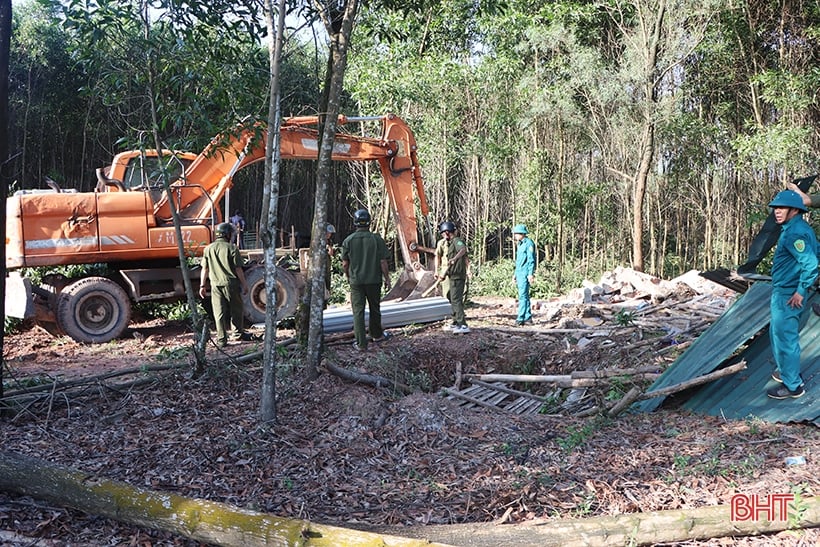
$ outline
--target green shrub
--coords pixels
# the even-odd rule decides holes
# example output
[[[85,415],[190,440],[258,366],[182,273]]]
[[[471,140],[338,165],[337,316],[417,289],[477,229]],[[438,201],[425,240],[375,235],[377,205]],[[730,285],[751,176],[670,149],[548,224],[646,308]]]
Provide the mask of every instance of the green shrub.
[[[13,334],[19,332],[21,327],[23,323],[22,319],[11,317],[5,317],[4,326],[4,334],[7,335]]]
[[[141,314],[150,319],[155,318],[177,321],[185,321],[191,319],[191,311],[185,299],[177,302],[166,303],[152,302],[143,302],[135,305],[135,309]],[[205,310],[198,301],[197,305],[200,316],[205,316]]]
[[[498,296],[515,298],[517,295],[517,290],[515,285],[512,281],[514,269],[514,261],[507,259],[503,259],[498,261],[489,262],[477,267],[473,264],[472,271],[472,276],[470,279],[470,294],[474,296]]]
[[[497,261],[489,262],[478,267],[474,265],[470,282],[470,294],[476,296],[495,296],[517,298],[517,288],[513,280],[515,264],[511,259],[502,259]],[[531,298],[545,299],[566,293],[569,289],[581,286],[584,279],[581,268],[575,263],[567,263],[561,271],[559,288],[559,276],[553,263],[549,261],[542,261],[537,265],[533,283],[530,289]]]
[[[67,265],[51,267],[45,267],[25,268],[21,270],[21,275],[32,280],[32,283],[40,284],[45,276],[49,274],[59,274],[71,279],[92,276],[107,276],[110,272],[106,264],[98,263],[93,264],[87,264]]]

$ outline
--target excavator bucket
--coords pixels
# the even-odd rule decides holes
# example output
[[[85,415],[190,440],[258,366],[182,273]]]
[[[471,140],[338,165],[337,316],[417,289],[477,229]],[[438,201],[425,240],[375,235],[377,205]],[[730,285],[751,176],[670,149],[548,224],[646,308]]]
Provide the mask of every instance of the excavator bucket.
[[[436,284],[436,279],[431,271],[423,270],[415,272],[404,270],[401,275],[398,281],[388,293],[384,296],[383,301],[403,301],[414,300],[430,296],[436,296],[434,291],[429,290]]]

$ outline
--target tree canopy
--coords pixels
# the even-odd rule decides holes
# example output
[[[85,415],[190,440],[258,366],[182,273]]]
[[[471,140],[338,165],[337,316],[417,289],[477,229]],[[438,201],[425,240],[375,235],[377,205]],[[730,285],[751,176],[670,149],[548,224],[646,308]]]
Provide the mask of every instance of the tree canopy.
[[[647,0],[566,1],[538,4],[525,0],[469,3],[451,0],[435,3],[364,2],[354,25],[340,110],[345,115],[377,115],[393,111],[409,121],[418,141],[426,191],[436,218],[456,221],[468,241],[476,266],[512,255],[510,227],[526,222],[538,247],[543,271],[556,291],[567,275],[599,271],[623,262],[663,276],[741,263],[769,197],[791,179],[813,173],[817,165],[820,8],[810,2]],[[140,84],[145,63],[161,62],[155,92],[163,141],[176,148],[199,152],[213,135],[248,115],[263,118],[267,111],[268,75],[265,29],[252,3],[233,3],[229,13],[210,3],[157,0],[150,2],[29,0],[14,7],[10,76],[10,170],[13,189],[42,187],[44,176],[87,190],[93,187],[93,169],[106,164],[121,149],[143,146],[147,120]],[[321,103],[328,52],[328,35],[299,16],[306,6],[291,4],[288,36],[282,66],[282,114],[315,113]],[[383,234],[392,232],[383,188],[373,170],[337,165],[329,188],[327,220],[347,232],[356,203],[370,203]],[[279,223],[306,235],[311,231],[315,167],[296,162],[283,168]],[[260,216],[253,198],[261,179],[252,169],[238,181],[234,200],[254,222]],[[138,17],[156,17],[147,34]]]

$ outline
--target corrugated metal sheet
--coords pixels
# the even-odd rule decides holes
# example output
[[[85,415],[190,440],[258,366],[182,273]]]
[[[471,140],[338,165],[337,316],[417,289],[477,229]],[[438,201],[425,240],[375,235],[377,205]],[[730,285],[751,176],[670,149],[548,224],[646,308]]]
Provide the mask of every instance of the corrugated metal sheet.
[[[425,323],[443,320],[451,317],[452,311],[449,301],[440,297],[432,297],[400,302],[382,302],[380,309],[382,316],[382,325],[386,328],[402,326],[414,323]],[[323,329],[325,333],[331,333],[353,331],[352,311],[349,307],[343,308],[330,308],[323,311]],[[369,320],[369,310],[365,308],[365,322]]]
[[[747,363],[747,370],[707,384],[690,397],[683,407],[693,412],[735,419],[754,417],[773,422],[810,421],[820,426],[820,318],[811,312],[811,303],[820,299],[816,293],[811,296],[805,306],[805,311],[801,318],[801,366],[807,394],[798,399],[776,400],[766,397],[766,389],[775,385],[770,376],[775,367],[768,337],[770,283],[757,282],[744,294],[668,368],[649,389],[653,390],[669,386],[712,372],[724,363],[729,364],[745,359]],[[654,410],[663,402],[663,398],[656,398],[636,404],[633,408],[644,411]],[[732,354],[745,345],[737,355]]]
[[[657,379],[649,390],[664,388],[711,372],[732,355],[734,351],[769,323],[769,300],[771,292],[771,285],[764,283],[755,283],[716,321]],[[651,411],[657,408],[663,402],[663,398],[653,398],[634,405],[638,410]]]

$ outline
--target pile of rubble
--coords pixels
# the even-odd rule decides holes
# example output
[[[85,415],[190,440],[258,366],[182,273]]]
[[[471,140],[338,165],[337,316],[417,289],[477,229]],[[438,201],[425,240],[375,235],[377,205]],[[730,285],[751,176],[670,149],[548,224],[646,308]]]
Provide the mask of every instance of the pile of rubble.
[[[521,332],[542,348],[559,347],[560,355],[542,363],[542,374],[464,374],[448,392],[449,398],[460,399],[468,405],[488,407],[516,413],[542,413],[551,400],[564,400],[551,411],[582,416],[605,411],[614,416],[636,400],[653,396],[645,390],[692,342],[731,306],[738,294],[702,277],[695,270],[671,280],[665,280],[625,268],[620,267],[603,275],[598,283],[587,282],[563,297],[534,303],[538,311],[536,326],[527,328],[503,329],[511,334]],[[614,381],[626,385],[626,390],[615,400],[612,388]],[[542,389],[522,389],[537,383]],[[560,395],[563,389],[570,389],[569,395]],[[711,378],[700,378],[695,383],[703,383]],[[721,374],[733,373],[734,368]]]

